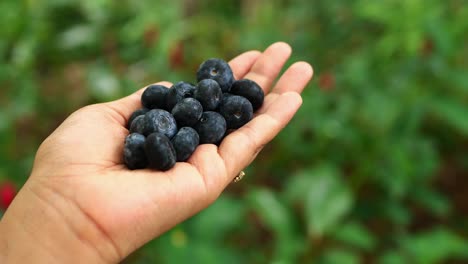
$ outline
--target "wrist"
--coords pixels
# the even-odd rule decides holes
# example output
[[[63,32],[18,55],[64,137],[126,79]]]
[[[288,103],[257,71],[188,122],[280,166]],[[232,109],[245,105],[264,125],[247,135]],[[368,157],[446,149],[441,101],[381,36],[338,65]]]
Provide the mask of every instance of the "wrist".
[[[57,195],[52,194],[50,189],[40,189],[41,186],[27,183],[19,193],[5,214],[0,224],[0,247],[0,263],[107,263],[119,261],[101,252],[96,243],[100,242],[100,237],[90,222],[82,219],[86,218],[79,209],[70,205],[70,202]]]

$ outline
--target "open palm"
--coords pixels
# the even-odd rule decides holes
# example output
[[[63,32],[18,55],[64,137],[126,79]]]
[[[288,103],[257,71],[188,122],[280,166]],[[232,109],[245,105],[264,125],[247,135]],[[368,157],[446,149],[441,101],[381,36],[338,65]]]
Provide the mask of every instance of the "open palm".
[[[262,53],[255,51],[246,52],[230,61],[236,79],[247,78],[254,80],[261,86],[266,95],[264,104],[252,121],[225,138],[219,147],[212,144],[200,145],[187,162],[179,162],[170,171],[162,172],[147,169],[130,171],[123,165],[122,156],[124,139],[128,134],[126,127],[127,120],[133,111],[141,107],[140,98],[143,89],[127,97],[116,101],[84,107],[71,115],[41,146],[37,154],[33,171],[28,187],[40,199],[51,204],[61,212],[76,234],[105,260],[111,262],[119,261],[146,242],[154,238],[212,203],[240,171],[251,163],[260,150],[289,122],[301,104],[300,93],[312,76],[312,69],[306,62],[296,62],[274,83],[291,52],[290,46],[283,43],[275,43]]]

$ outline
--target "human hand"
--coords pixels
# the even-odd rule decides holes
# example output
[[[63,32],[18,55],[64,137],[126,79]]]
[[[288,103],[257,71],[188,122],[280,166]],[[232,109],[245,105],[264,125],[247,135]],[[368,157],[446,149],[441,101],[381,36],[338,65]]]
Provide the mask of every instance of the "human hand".
[[[133,111],[141,107],[140,96],[144,89],[120,100],[85,107],[72,114],[45,140],[38,150],[31,176],[4,216],[0,225],[2,236],[8,240],[0,244],[0,257],[3,253],[7,261],[23,263],[27,260],[87,263],[113,263],[118,262],[139,247],[211,204],[242,169],[250,164],[265,144],[272,140],[291,119],[302,103],[300,93],[312,77],[312,68],[305,62],[295,63],[274,83],[291,52],[290,47],[284,43],[275,43],[263,52],[252,51],[239,55],[230,62],[236,79],[247,78],[256,81],[266,94],[264,105],[249,123],[227,136],[219,147],[211,144],[200,145],[187,162],[179,162],[171,170],[163,172],[146,169],[129,171],[123,163],[122,156],[124,139],[128,134],[126,127],[127,120]]]

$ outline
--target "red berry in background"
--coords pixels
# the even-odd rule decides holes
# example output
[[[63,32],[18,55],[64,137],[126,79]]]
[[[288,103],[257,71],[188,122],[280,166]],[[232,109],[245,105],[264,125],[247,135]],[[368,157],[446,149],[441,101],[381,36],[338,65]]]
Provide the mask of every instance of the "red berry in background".
[[[9,206],[13,200],[16,194],[16,189],[14,185],[10,182],[2,182],[4,183],[0,183],[0,209],[6,210]]]
[[[423,43],[420,49],[420,54],[423,56],[428,56],[432,54],[434,50],[434,42],[430,39],[426,39]]]
[[[159,30],[157,26],[152,25],[148,27],[147,27],[143,35],[143,42],[146,47],[149,48],[153,47],[157,42],[159,38]]]
[[[185,58],[184,57],[184,47],[183,42],[178,42],[174,44],[174,46],[170,49],[169,56],[169,61],[171,69],[177,69],[184,65]]]
[[[334,89],[335,85],[335,77],[333,73],[331,72],[325,72],[321,74],[318,81],[319,86],[321,89],[322,90],[326,91]]]

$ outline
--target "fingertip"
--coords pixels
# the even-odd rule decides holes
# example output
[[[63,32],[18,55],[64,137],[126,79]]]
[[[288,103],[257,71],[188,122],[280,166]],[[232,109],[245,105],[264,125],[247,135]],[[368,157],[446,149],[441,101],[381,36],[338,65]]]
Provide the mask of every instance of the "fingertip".
[[[313,67],[307,62],[303,61],[299,61],[295,63],[290,67],[293,67],[297,69],[302,72],[304,76],[309,76],[309,78],[312,78],[314,72]]]
[[[313,74],[313,69],[310,64],[304,61],[299,61],[291,65],[281,77],[274,88],[273,92],[280,94],[291,91],[299,93],[304,89],[311,79]]]
[[[284,42],[275,42],[266,48],[264,52],[259,57],[255,62],[250,71],[247,73],[245,78],[255,81],[267,94],[270,89],[272,84],[277,77],[279,73],[290,56],[292,52],[290,45]]]
[[[247,51],[229,61],[229,64],[232,69],[235,79],[242,79],[250,70],[252,66],[261,55],[262,54],[260,51],[254,50],[250,50],[252,51]]]
[[[292,49],[290,45],[288,43],[281,41],[271,44],[267,49],[273,48],[271,49],[276,49],[286,54],[290,55],[292,53]]]
[[[249,57],[253,57],[255,58],[261,55],[262,52],[258,50],[251,50],[246,52],[245,51],[244,55]]]
[[[229,61],[229,64],[235,64],[239,62],[240,61],[246,61],[254,60],[259,56],[260,56],[262,52],[257,50],[251,50],[249,51],[243,52],[243,53],[233,58]]]

